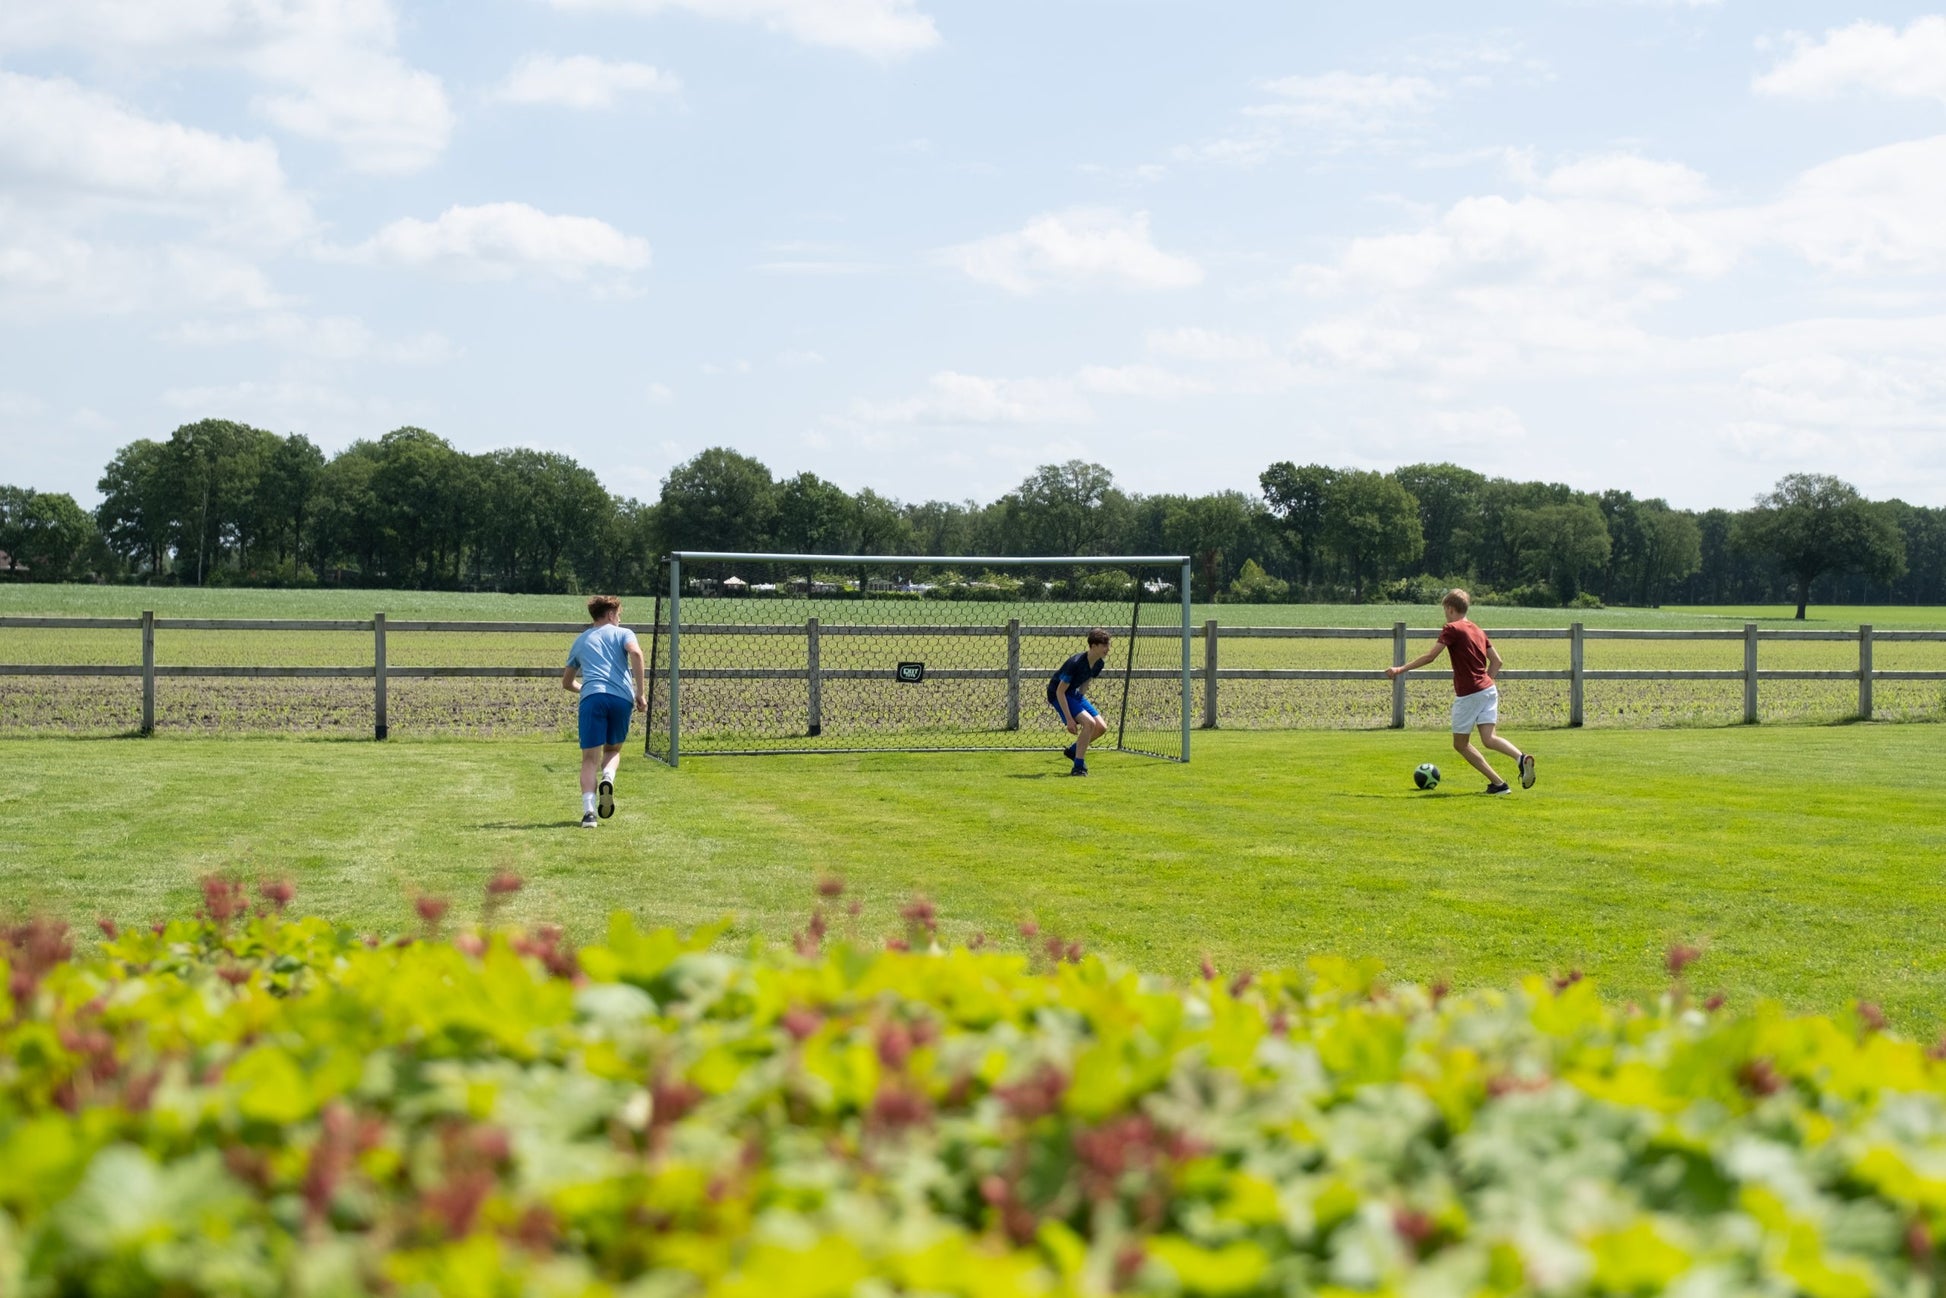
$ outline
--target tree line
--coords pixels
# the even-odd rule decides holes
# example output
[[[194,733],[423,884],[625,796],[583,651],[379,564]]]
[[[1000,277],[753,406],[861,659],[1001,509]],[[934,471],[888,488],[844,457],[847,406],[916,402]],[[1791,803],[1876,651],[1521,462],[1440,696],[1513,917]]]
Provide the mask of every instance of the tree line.
[[[121,447],[101,475],[102,503],[90,514],[68,495],[0,485],[0,578],[551,592],[655,589],[662,555],[671,549],[886,555],[1190,554],[1199,601],[1434,601],[1445,586],[1465,584],[1486,601],[1544,606],[1793,603],[1946,604],[1946,509],[1867,499],[1835,476],[1790,474],[1746,509],[1683,510],[1618,489],[1591,494],[1560,484],[1490,477],[1452,464],[1415,464],[1384,472],[1281,461],[1265,468],[1253,491],[1150,495],[1123,491],[1105,466],[1078,461],[1040,466],[999,500],[900,502],[868,489],[851,492],[811,472],[779,479],[758,459],[712,447],[672,470],[653,502],[617,496],[571,456],[519,448],[468,455],[426,429],[402,428],[328,456],[306,438],[209,419]]]

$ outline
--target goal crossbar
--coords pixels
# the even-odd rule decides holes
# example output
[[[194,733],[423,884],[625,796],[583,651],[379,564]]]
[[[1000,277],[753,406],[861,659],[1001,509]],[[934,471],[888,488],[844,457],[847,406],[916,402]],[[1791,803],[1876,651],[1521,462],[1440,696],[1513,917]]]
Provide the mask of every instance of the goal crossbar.
[[[1037,706],[1022,707],[1023,681],[1033,685],[1070,654],[1091,626],[1101,626],[1120,642],[1100,682],[1120,695],[1103,703],[1103,717],[1117,728],[1095,746],[1188,762],[1192,721],[1191,559],[1185,555],[1085,556],[934,556],[675,551],[665,557],[669,581],[656,597],[648,755],[676,767],[684,755],[886,751],[1021,751],[1061,738],[1044,717],[1038,732],[1022,716],[1041,717]],[[943,591],[897,574],[964,574]],[[1060,574],[1001,577],[1002,570],[1065,569]],[[881,600],[907,601],[888,617]],[[773,569],[789,574],[781,585],[765,580]],[[865,574],[896,569],[891,581]],[[686,700],[685,682],[702,692]]]

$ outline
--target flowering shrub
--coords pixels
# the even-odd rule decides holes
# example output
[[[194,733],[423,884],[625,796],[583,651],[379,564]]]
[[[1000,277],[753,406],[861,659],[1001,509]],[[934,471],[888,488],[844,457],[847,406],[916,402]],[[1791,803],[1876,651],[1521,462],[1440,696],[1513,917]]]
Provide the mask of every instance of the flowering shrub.
[[[1607,1005],[1587,982],[1538,979],[1476,995],[1385,984],[1374,965],[1320,958],[1301,970],[1165,984],[1036,934],[1033,955],[936,948],[931,906],[907,906],[905,951],[829,945],[821,915],[790,950],[714,951],[716,933],[645,933],[618,915],[601,944],[571,951],[551,929],[454,928],[446,906],[421,898],[419,934],[385,943],[281,912],[290,892],[217,882],[197,919],[107,933],[97,955],[77,961],[61,928],[41,921],[7,931],[0,977],[0,1294],[528,1294],[819,1298],[824,1295],[1751,1293],[1853,1296],[1932,1293],[1946,1220],[1946,1068],[1862,1006],[1855,1023],[1690,1005],[1680,980],[1694,950],[1672,951],[1673,990],[1648,1011]],[[489,909],[519,884],[503,874],[490,886]]]

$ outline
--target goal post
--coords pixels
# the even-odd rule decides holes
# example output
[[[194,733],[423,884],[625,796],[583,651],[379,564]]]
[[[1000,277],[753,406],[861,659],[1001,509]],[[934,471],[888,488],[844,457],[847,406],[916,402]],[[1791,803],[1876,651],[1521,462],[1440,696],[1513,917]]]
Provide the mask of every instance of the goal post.
[[[1193,708],[1189,558],[1182,556],[892,556],[678,551],[666,556],[667,585],[656,594],[646,754],[675,767],[684,757],[719,754],[903,751],[988,751],[1058,749],[1070,741],[1044,694],[1050,678],[1097,626],[1111,635],[1110,653],[1088,694],[1110,729],[1095,747],[1188,762]]]

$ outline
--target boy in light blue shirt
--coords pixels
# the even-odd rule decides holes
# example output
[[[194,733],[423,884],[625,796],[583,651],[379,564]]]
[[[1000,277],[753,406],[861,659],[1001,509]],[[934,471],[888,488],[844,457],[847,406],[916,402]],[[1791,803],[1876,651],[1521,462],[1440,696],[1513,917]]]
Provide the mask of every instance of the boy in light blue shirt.
[[[587,609],[594,624],[573,642],[562,677],[562,688],[579,694],[580,786],[583,798],[582,829],[592,829],[614,814],[614,780],[633,710],[647,710],[647,698],[643,655],[634,632],[620,625],[621,600],[608,595],[590,598]]]

